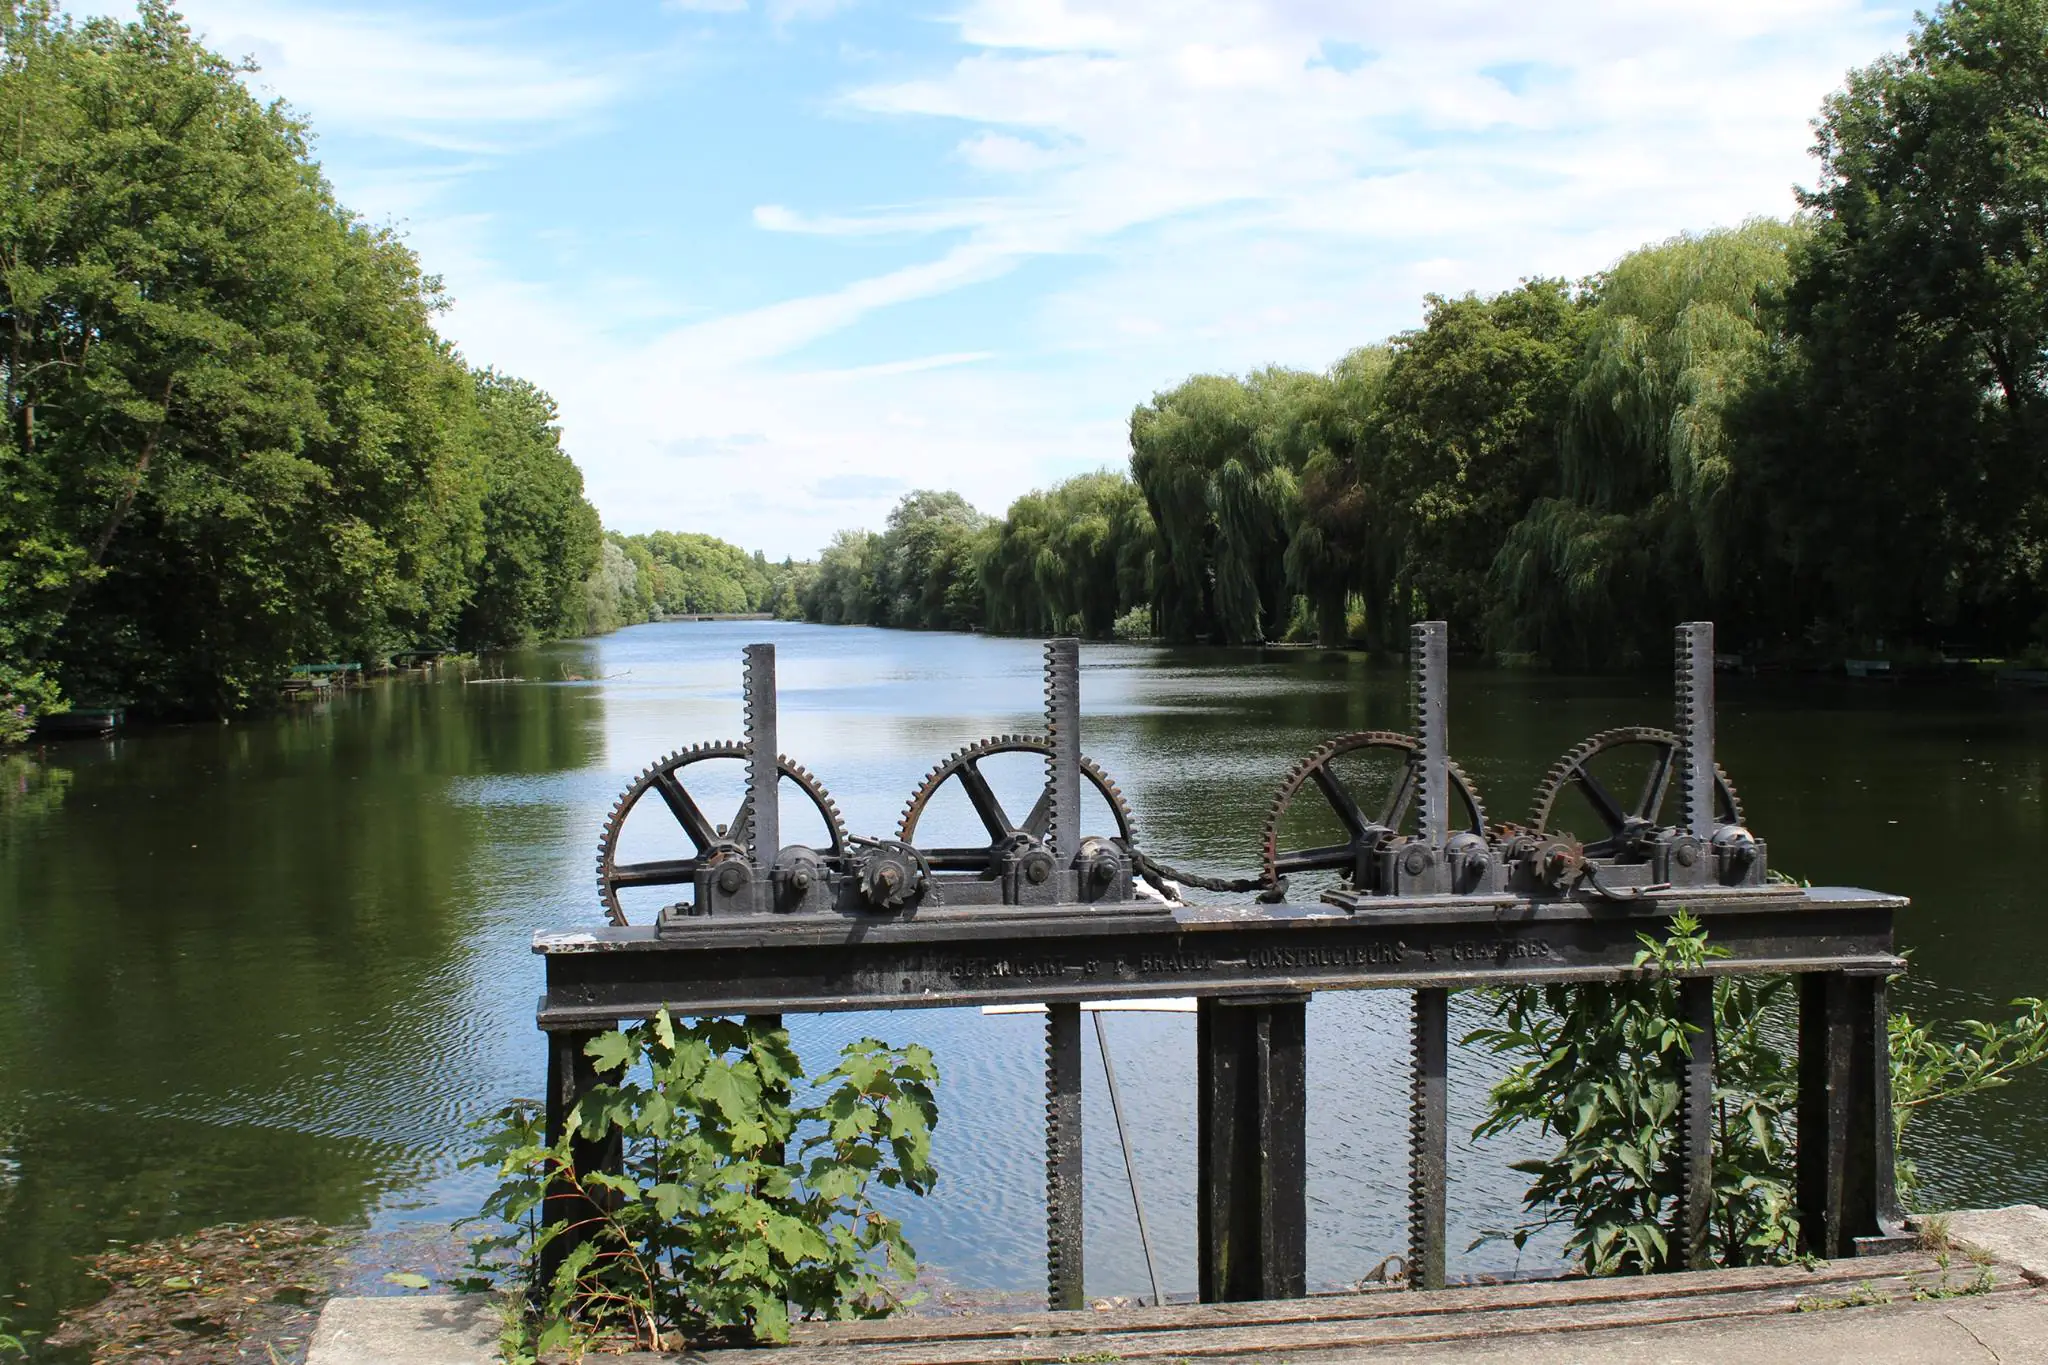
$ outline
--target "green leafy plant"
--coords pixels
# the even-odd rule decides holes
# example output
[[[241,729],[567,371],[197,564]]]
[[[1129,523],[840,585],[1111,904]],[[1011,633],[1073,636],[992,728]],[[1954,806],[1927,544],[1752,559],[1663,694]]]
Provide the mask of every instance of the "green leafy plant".
[[[1682,1064],[1691,1051],[1690,1029],[1678,1015],[1677,978],[1721,954],[1694,916],[1680,911],[1662,938],[1642,934],[1634,979],[1611,983],[1519,987],[1490,993],[1498,1026],[1473,1031],[1464,1041],[1519,1060],[1492,1091],[1489,1113],[1474,1134],[1487,1137],[1533,1124],[1560,1143],[1551,1155],[1515,1164],[1535,1179],[1524,1196],[1532,1221],[1484,1235],[1524,1245],[1537,1231],[1569,1226],[1566,1248],[1589,1274],[1640,1273],[1669,1267],[1679,1191],[1678,1116]],[[1790,977],[1750,976],[1715,981],[1714,1199],[1709,1214],[1709,1251],[1720,1265],[1783,1263],[1797,1259],[1800,1223],[1791,1177],[1797,1080]],[[2008,1022],[1961,1021],[1962,1040],[1945,1041],[1901,1012],[1888,1020],[1895,1138],[1901,1144],[1911,1118],[1929,1104],[2009,1084],[2018,1071],[2048,1059],[2048,999],[2022,998],[2019,1015]],[[1917,1181],[1901,1145],[1898,1156],[1899,1192],[1907,1198]]]
[[[603,1080],[572,1109],[559,1142],[545,1143],[533,1104],[518,1101],[488,1120],[484,1150],[472,1163],[494,1167],[499,1180],[482,1213],[505,1228],[474,1243],[479,1263],[511,1271],[535,1308],[508,1329],[507,1358],[603,1345],[670,1350],[686,1342],[786,1339],[791,1317],[881,1317],[903,1304],[916,1261],[898,1223],[872,1207],[876,1186],[925,1194],[937,1176],[930,1157],[936,1069],[928,1050],[863,1039],[844,1048],[836,1067],[810,1081],[806,1103],[793,1097],[805,1080],[786,1031],[719,1018],[678,1024],[664,1012],[652,1020],[594,1038],[586,1050]],[[575,1170],[571,1149],[601,1149],[615,1143],[620,1156],[610,1170]],[[549,1224],[547,1208],[569,1208],[571,1217]]]
[[[1907,1200],[1917,1185],[1917,1169],[1903,1151],[1904,1135],[1911,1119],[1929,1104],[2007,1085],[2017,1071],[2048,1059],[2048,999],[2022,998],[2011,1003],[2023,1012],[2007,1023],[1964,1020],[1958,1026],[1968,1038],[1946,1043],[1902,1011],[1889,1017],[1888,1038],[1892,1072],[1892,1099],[1895,1143],[1899,1144],[1897,1166],[1900,1195]]]
[[[0,1358],[25,1355],[26,1347],[21,1338],[8,1332],[8,1322],[4,1317],[0,1317]]]
[[[1474,1134],[1484,1138],[1533,1124],[1560,1143],[1551,1155],[1514,1164],[1533,1178],[1523,1202],[1538,1217],[1513,1229],[1486,1234],[1522,1245],[1539,1230],[1568,1226],[1566,1249],[1589,1274],[1641,1273],[1670,1267],[1679,1188],[1679,1112],[1682,1072],[1695,1031],[1679,1017],[1678,977],[1720,955],[1695,917],[1681,910],[1662,938],[1643,933],[1632,979],[1609,983],[1518,987],[1492,993],[1497,1026],[1475,1030],[1464,1040],[1499,1055],[1523,1057],[1492,1090],[1489,1113]],[[1770,1023],[1787,983],[1779,977],[1716,982],[1716,1066],[1713,1200],[1709,1215],[1710,1249],[1722,1265],[1788,1261],[1796,1254],[1799,1221],[1792,1189],[1784,1175],[1797,1082],[1786,1051],[1772,1040]]]

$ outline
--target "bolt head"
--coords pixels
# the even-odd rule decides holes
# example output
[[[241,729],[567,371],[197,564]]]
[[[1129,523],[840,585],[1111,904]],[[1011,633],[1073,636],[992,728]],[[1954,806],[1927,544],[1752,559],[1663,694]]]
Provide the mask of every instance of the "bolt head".
[[[1027,861],[1023,869],[1025,878],[1031,885],[1040,885],[1047,881],[1052,869],[1048,861],[1041,859],[1032,859]]]
[[[1410,875],[1419,875],[1427,869],[1429,859],[1427,851],[1420,847],[1412,847],[1404,853],[1403,862],[1404,869]]]
[[[717,884],[720,890],[729,894],[737,892],[745,881],[745,870],[736,863],[729,862],[720,867],[717,877]]]
[[[1093,864],[1092,875],[1095,882],[1100,885],[1107,885],[1115,878],[1117,869],[1113,861],[1106,857],[1097,859]]]
[[[901,871],[895,864],[889,863],[880,867],[875,874],[875,885],[884,892],[893,892],[901,881]]]
[[[806,868],[798,868],[789,879],[789,883],[797,892],[805,892],[810,888],[812,881],[811,872]]]
[[[1698,848],[1690,842],[1680,843],[1674,851],[1674,859],[1681,866],[1690,868],[1697,862]]]

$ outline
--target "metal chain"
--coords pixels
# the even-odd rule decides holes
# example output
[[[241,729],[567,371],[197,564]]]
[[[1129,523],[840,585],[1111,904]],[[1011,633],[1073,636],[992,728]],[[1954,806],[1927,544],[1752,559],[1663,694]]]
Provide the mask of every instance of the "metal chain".
[[[1164,894],[1170,894],[1162,880],[1219,893],[1239,894],[1268,890],[1270,884],[1260,878],[1219,878],[1205,876],[1176,869],[1153,858],[1131,845],[1125,844],[1133,865],[1145,879]]]

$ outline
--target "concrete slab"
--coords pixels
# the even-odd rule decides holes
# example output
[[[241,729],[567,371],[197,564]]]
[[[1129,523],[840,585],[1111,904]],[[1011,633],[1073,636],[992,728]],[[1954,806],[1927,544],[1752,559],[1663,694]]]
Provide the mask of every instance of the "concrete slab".
[[[1956,1211],[1908,1220],[1917,1230],[1931,1224],[1943,1227],[1949,1240],[1978,1249],[2019,1268],[2036,1283],[2048,1283],[2048,1210],[2032,1205],[2017,1205],[2004,1208]]]
[[[1934,1365],[1981,1361],[1991,1365],[2048,1365],[2048,1297],[2035,1290],[2028,1294],[1840,1309],[1769,1317],[1675,1323],[1649,1327],[1553,1333],[1465,1343],[1288,1354],[1293,1365],[1398,1365],[1403,1362],[1481,1365],[1722,1365],[1733,1362],[1798,1362],[1802,1365]]]
[[[343,1297],[330,1300],[323,1310],[307,1356],[307,1365],[492,1365],[499,1360],[497,1346],[503,1322],[500,1300],[490,1295],[423,1295],[396,1297]]]

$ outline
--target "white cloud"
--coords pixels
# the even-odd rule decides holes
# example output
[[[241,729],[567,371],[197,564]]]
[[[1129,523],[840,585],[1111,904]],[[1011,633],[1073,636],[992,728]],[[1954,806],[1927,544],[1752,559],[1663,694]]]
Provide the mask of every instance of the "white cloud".
[[[257,60],[256,86],[282,95],[323,128],[369,133],[436,150],[472,154],[502,152],[518,141],[529,145],[536,133],[576,123],[619,99],[630,84],[630,72],[615,61],[583,64],[558,49],[542,49],[507,38],[498,25],[430,20],[411,10],[397,12],[287,4],[272,0],[193,0],[182,7],[200,38],[216,50]]]
[[[481,226],[431,216],[432,188],[417,191],[415,241],[459,300],[447,323],[471,357],[525,374],[556,393],[593,498],[615,526],[705,529],[774,554],[814,552],[841,525],[878,524],[901,488],[953,486],[990,512],[1056,475],[1122,461],[1129,408],[1196,369],[1240,370],[1271,362],[1316,366],[1418,320],[1423,292],[1502,289],[1526,274],[1586,274],[1643,241],[1792,208],[1791,184],[1811,177],[1809,120],[1846,71],[1901,43],[1909,9],[1864,10],[1849,0],[1589,0],[1342,4],[1329,0],[966,0],[948,20],[957,54],[865,82],[831,96],[850,130],[871,123],[953,131],[941,166],[960,193],[916,202],[803,201],[805,179],[753,210],[756,231],[817,244],[810,264],[895,257],[804,293],[672,326],[677,281],[524,279],[485,251]],[[587,119],[631,90],[631,73],[572,65],[476,30],[232,0],[203,0],[199,17],[224,47],[255,47],[276,87],[318,119],[434,146],[484,147],[563,120]],[[901,309],[954,297],[944,342],[876,351],[871,363],[797,364],[803,349]],[[1005,303],[976,337],[971,290],[1001,278]],[[831,4],[766,6],[778,27]],[[1033,275],[1022,267],[1056,257],[1069,267]]]

